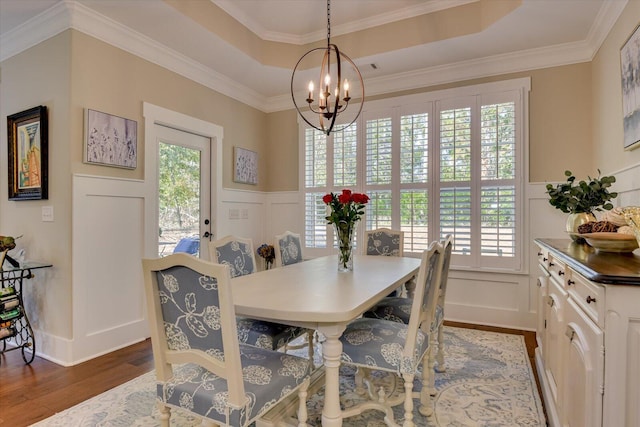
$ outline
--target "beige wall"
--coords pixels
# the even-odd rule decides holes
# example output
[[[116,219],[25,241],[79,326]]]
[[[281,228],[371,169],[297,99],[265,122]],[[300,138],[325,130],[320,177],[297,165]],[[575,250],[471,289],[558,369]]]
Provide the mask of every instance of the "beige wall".
[[[266,114],[140,58],[77,31],[72,31],[73,60],[72,79],[73,83],[71,105],[72,156],[73,172],[140,179],[144,178],[144,130],[142,112],[142,103],[147,102],[222,126],[224,130],[223,155],[223,187],[263,191],[267,191],[267,165],[265,147],[267,142],[265,136]],[[85,107],[138,121],[138,168],[134,171],[86,164],[82,164],[83,116]],[[238,146],[258,152],[259,162],[258,168],[259,174],[257,186],[232,182],[233,146]]]
[[[640,21],[640,1],[629,1],[625,9],[593,60],[592,65],[593,81],[592,85],[593,95],[593,148],[594,156],[600,164],[603,172],[612,173],[633,165],[640,163],[640,149],[625,151],[623,147],[623,119],[620,62],[620,49],[637,26]]]
[[[73,339],[71,312],[73,282],[71,276],[72,173],[139,179],[144,179],[144,126],[142,114],[143,101],[223,126],[224,131],[223,150],[223,187],[267,192],[267,118],[266,114],[153,64],[77,31],[68,30],[0,63],[0,100],[0,134],[7,136],[6,116],[39,105],[48,106],[49,132],[49,201],[7,201],[7,173],[0,173],[0,235],[24,235],[18,242],[18,248],[27,248],[27,258],[51,262],[55,268],[39,274],[36,282],[26,287],[29,303],[38,307],[27,307],[35,329],[47,333],[38,340],[46,340],[49,335]],[[135,120],[138,124],[138,168],[131,170],[84,164],[82,160],[84,131],[84,111],[86,107]],[[259,155],[259,182],[257,186],[233,183],[232,152],[235,145],[257,151]],[[41,222],[41,206],[53,206],[55,222]],[[4,136],[0,141],[0,164],[7,165],[7,142]]]
[[[63,337],[71,337],[71,320],[68,314],[71,309],[71,242],[71,205],[69,163],[70,138],[69,119],[69,109],[71,65],[70,32],[64,32],[40,44],[1,63],[0,100],[0,174],[0,235],[24,236],[17,241],[18,248],[26,248],[26,258],[51,262],[56,268],[38,272],[37,278],[26,283],[27,304],[36,303],[40,308],[27,307],[35,329],[45,329]],[[33,201],[8,201],[6,164],[7,160],[6,116],[34,107],[42,104],[48,108],[49,180],[49,200]],[[41,206],[53,206],[55,222],[41,222]],[[44,310],[54,310],[58,314],[46,317],[46,324],[40,315]],[[42,280],[43,275],[47,275],[47,280]]]
[[[604,165],[595,164],[591,150],[592,142],[590,125],[592,108],[591,91],[591,66],[589,62],[571,65],[490,77],[451,84],[440,85],[368,98],[369,101],[391,97],[522,77],[531,77],[529,151],[527,158],[529,162],[529,182],[539,182],[564,180],[564,171],[568,169],[575,173],[578,177],[597,174],[597,167],[605,170]],[[270,145],[275,150],[268,150],[279,155],[269,158],[269,191],[298,190],[298,171],[289,164],[298,153],[297,133],[288,130],[293,126],[297,126],[297,117],[291,109],[286,116],[285,112],[269,115],[269,128],[286,130],[282,136],[274,132],[269,133]]]

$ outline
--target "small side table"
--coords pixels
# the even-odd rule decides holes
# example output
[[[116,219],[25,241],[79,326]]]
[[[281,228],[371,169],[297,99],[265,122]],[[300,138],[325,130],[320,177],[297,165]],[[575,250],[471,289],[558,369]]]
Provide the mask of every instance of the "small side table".
[[[22,295],[24,279],[34,278],[33,270],[52,267],[52,264],[37,262],[24,262],[18,268],[10,265],[0,266],[0,354],[10,351],[21,349],[24,362],[29,365],[34,359],[36,352],[36,344],[34,338],[34,334],[24,307]],[[15,346],[7,346],[7,340],[12,340]]]

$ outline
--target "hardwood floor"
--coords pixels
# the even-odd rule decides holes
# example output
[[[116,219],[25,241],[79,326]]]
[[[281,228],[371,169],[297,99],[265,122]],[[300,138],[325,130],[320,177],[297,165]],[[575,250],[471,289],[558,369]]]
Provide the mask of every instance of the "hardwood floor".
[[[25,365],[19,351],[12,351],[0,356],[0,425],[15,427],[27,426],[77,404],[153,369],[153,359],[150,340],[144,341],[75,366],[66,368],[38,357],[29,365]],[[534,351],[536,345],[534,332],[507,329],[450,322],[444,322],[448,325],[491,331],[524,335],[528,354],[535,373]]]

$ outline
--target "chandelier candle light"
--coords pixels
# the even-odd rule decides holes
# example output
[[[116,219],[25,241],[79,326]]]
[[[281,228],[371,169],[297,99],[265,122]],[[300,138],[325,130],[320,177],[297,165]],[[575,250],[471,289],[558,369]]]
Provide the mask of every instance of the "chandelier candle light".
[[[333,193],[326,194],[323,198],[323,202],[329,206],[331,210],[330,215],[325,217],[329,224],[334,224],[337,244],[339,250],[338,257],[338,270],[342,272],[353,271],[353,239],[355,232],[356,224],[364,213],[365,206],[370,199],[366,194],[356,193],[352,193],[350,190],[344,189],[341,194],[337,195]]]
[[[297,111],[307,124],[328,135],[333,131],[341,131],[353,124],[361,112],[364,99],[364,86],[360,72],[354,62],[345,54],[338,49],[337,45],[331,43],[330,36],[330,0],[327,0],[327,46],[312,49],[302,56],[294,68],[291,80],[291,93],[293,102]],[[322,53],[322,57],[316,93],[316,86],[311,78],[307,86],[309,92],[299,91],[303,88],[301,81],[317,68],[317,62],[311,63],[310,59],[317,57],[316,53]],[[359,106],[353,106],[349,109],[349,104],[352,99],[351,94],[355,94],[361,96]],[[319,119],[317,123],[307,116],[315,116]],[[308,115],[300,109],[304,108]],[[336,121],[340,114],[341,120]]]

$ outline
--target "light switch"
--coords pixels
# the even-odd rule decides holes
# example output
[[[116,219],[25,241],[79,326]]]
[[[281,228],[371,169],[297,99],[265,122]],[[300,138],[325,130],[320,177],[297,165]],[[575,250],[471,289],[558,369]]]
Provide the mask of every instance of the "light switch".
[[[241,219],[248,219],[249,217],[248,210],[247,208],[243,208],[241,211]]]
[[[239,219],[239,209],[235,208],[230,208],[229,211],[229,219],[233,220],[234,219]]]
[[[54,220],[54,211],[53,206],[43,206],[41,212],[42,210],[42,221],[45,222],[53,222]]]

